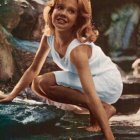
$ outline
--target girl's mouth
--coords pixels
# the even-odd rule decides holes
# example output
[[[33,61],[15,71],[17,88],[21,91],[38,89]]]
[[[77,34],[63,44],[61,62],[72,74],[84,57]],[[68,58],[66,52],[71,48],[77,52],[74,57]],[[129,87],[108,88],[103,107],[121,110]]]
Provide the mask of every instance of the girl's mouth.
[[[67,23],[66,19],[62,18],[63,17],[59,17],[56,19],[58,23],[63,24]]]

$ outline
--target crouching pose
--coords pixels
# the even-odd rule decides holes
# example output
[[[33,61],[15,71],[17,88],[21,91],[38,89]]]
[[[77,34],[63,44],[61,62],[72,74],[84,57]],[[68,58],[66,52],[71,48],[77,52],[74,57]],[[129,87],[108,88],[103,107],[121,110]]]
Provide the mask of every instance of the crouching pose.
[[[122,89],[122,82],[120,74],[115,64],[111,60],[111,59],[104,54],[100,47],[94,44],[97,37],[96,33],[93,29],[91,22],[92,21],[91,16],[91,6],[89,0],[71,0],[69,3],[69,0],[49,0],[47,5],[44,10],[44,18],[46,22],[44,34],[42,37],[39,48],[31,65],[25,72],[19,81],[10,94],[6,95],[0,93],[0,102],[5,102],[10,101],[14,98],[26,87],[32,82],[32,89],[35,93],[43,98],[48,98],[54,101],[62,103],[76,105],[88,109],[90,113],[91,122],[89,127],[87,127],[87,131],[98,131],[103,130],[106,140],[114,140],[114,137],[108,122],[109,118],[115,114],[116,110],[111,104],[116,102],[121,95]],[[63,71],[56,71],[37,76],[39,73],[49,53],[52,55],[53,60]]]

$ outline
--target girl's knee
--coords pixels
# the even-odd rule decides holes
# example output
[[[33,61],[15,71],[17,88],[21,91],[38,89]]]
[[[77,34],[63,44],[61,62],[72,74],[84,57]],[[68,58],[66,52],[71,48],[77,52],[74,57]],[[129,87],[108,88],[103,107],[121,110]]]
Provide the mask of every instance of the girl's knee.
[[[32,82],[31,87],[32,91],[36,91],[39,87],[40,83],[40,77],[39,76],[35,78],[34,79]]]
[[[41,88],[43,89],[41,90],[48,91],[51,86],[55,86],[56,84],[56,82],[55,77],[53,73],[47,73],[49,74],[45,74],[41,76],[38,82],[39,82],[40,89]]]
[[[46,74],[45,74],[38,76],[33,80],[32,85],[31,87],[33,91],[36,91],[36,88],[38,90],[39,89],[44,92],[53,91],[51,90],[50,90],[52,86],[55,86],[56,84],[56,82],[55,77],[53,73],[48,73]]]

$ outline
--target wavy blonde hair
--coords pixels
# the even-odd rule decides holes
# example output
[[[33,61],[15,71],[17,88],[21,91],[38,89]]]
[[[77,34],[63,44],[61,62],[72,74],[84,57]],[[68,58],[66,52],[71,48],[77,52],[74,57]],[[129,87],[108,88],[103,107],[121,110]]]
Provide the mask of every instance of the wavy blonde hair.
[[[77,0],[78,4],[78,8],[77,6],[78,12],[77,23],[74,25],[76,25],[74,31],[75,29],[75,33],[77,38],[80,42],[87,42],[85,41],[95,42],[99,34],[98,32],[92,24],[92,12],[90,0]],[[55,5],[56,4],[58,0],[49,0],[47,3],[46,7],[44,9],[43,14],[45,22],[44,34],[47,35],[54,35],[54,27],[52,23],[52,18],[51,16],[54,9]]]

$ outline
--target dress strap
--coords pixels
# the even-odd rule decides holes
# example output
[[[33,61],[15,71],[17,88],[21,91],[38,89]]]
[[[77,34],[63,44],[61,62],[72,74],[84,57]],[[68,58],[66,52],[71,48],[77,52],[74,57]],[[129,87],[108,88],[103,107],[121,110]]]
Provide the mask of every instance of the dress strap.
[[[50,48],[52,48],[53,44],[53,36],[47,36],[47,42]]]

